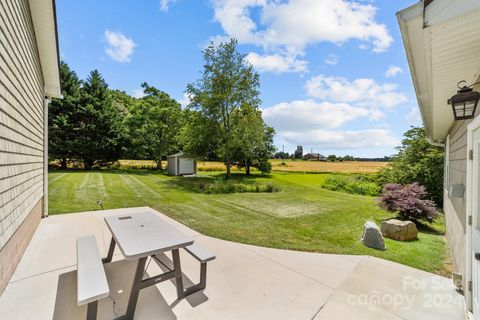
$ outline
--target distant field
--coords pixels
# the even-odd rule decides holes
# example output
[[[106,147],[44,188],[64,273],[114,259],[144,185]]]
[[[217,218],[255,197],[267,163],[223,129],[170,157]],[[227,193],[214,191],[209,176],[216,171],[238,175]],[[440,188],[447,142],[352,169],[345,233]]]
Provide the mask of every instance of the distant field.
[[[286,160],[284,165],[281,160],[271,160],[273,171],[288,172],[330,172],[353,173],[374,173],[387,166],[389,162],[364,162],[356,161],[334,162],[306,161],[300,161]]]
[[[271,160],[273,172],[312,172],[317,173],[321,172],[358,173],[374,173],[387,166],[388,162],[362,162],[358,161],[338,162],[300,161],[302,160],[285,160],[283,165],[281,160]],[[144,160],[119,160],[121,167],[131,169],[153,168],[156,166],[154,161]],[[220,162],[210,162],[200,161],[198,164],[198,171],[225,171],[225,165]],[[234,167],[232,171],[240,171],[238,168]],[[166,160],[163,164],[164,170],[166,166]]]

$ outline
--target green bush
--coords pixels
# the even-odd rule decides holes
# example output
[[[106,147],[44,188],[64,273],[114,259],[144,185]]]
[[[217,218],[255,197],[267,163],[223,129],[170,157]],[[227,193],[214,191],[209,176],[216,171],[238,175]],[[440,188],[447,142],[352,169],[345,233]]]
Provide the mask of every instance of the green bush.
[[[280,190],[275,184],[271,183],[250,183],[247,181],[229,181],[222,179],[216,179],[211,183],[200,184],[199,187],[201,192],[207,194],[216,194],[239,193],[244,193],[248,192],[257,193],[270,193],[277,192]]]
[[[358,194],[371,196],[375,196],[379,195],[381,191],[381,187],[373,181],[374,178],[367,175],[346,176],[344,175],[334,175],[326,177],[322,186],[323,188],[334,191],[341,191],[354,194]]]

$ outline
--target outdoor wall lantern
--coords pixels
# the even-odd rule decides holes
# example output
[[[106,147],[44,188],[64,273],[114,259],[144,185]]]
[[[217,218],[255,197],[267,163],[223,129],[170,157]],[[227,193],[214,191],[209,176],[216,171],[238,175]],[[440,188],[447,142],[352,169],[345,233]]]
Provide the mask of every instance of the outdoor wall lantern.
[[[479,83],[479,82],[466,86],[466,81],[460,81],[457,85],[459,91],[446,102],[451,105],[453,110],[455,120],[462,120],[474,118],[477,105],[480,98],[480,93],[472,89],[473,86]],[[463,83],[464,84],[462,87],[459,85]]]

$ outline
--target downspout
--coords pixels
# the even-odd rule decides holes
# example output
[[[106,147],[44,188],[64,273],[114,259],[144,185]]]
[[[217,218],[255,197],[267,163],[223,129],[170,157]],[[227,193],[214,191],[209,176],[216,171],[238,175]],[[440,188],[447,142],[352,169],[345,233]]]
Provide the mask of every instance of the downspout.
[[[46,97],[44,101],[44,138],[43,142],[44,146],[43,151],[43,190],[43,212],[42,217],[44,218],[48,217],[49,210],[48,205],[48,163],[49,165],[48,156],[49,152],[48,151],[48,107],[51,100]]]
[[[432,140],[433,139],[427,137],[427,142],[434,146],[445,148],[445,143],[436,142]]]

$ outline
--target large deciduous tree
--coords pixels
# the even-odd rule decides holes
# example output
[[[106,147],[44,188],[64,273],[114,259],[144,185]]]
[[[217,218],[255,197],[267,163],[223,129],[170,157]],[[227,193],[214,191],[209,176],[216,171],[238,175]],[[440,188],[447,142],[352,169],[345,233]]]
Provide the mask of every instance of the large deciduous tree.
[[[183,115],[181,105],[164,92],[143,82],[142,86],[144,89],[145,96],[138,101],[130,113],[126,121],[128,129],[128,134],[132,142],[132,146],[136,152],[137,157],[155,160],[158,169],[162,170],[162,159],[166,156],[168,152],[176,151],[178,146],[178,139],[183,121]]]
[[[74,71],[72,71],[66,63],[62,61],[60,67],[60,77],[63,99],[55,99],[50,103],[48,116],[49,124],[49,157],[53,159],[58,159],[62,169],[66,169],[68,162],[75,156],[75,150],[74,146],[76,138],[77,119],[75,115],[79,108],[80,88],[81,82]]]
[[[234,133],[234,114],[241,106],[248,105],[256,108],[260,104],[259,93],[259,77],[250,64],[245,61],[245,55],[236,51],[237,41],[233,39],[226,43],[222,43],[217,46],[211,44],[203,51],[204,61],[204,68],[201,79],[188,85],[186,92],[191,98],[190,108],[199,112],[200,117],[211,130],[201,130],[218,142],[217,153],[225,163],[227,169],[226,178],[231,178],[231,166],[236,147]],[[219,137],[212,137],[216,133]]]
[[[434,146],[427,141],[425,131],[423,127],[413,127],[404,134],[401,146],[397,147],[398,153],[393,158],[390,166],[379,173],[379,181],[381,184],[392,183],[407,184],[418,183],[426,188],[428,195],[438,206],[442,206],[443,196],[444,156],[444,150],[440,147]]]
[[[275,151],[275,147],[273,141],[274,129],[266,125],[263,121],[261,111],[248,105],[244,105],[233,114],[234,124],[233,134],[235,149],[234,147],[233,161],[235,165],[241,168],[245,168],[245,173],[249,176],[251,167],[255,167],[265,174],[271,172],[271,165],[269,161]]]

